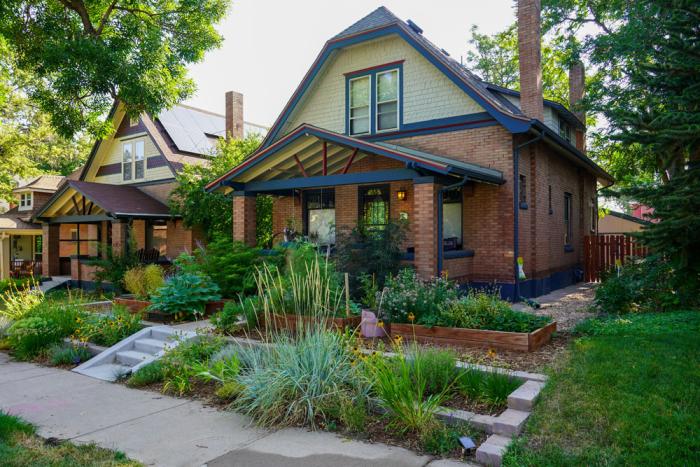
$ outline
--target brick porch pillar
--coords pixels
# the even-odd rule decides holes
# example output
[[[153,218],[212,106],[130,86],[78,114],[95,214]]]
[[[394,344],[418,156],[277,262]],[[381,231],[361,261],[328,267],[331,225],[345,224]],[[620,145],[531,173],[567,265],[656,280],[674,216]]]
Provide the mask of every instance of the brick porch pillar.
[[[109,233],[108,232],[110,224],[108,221],[101,221],[100,228],[100,237],[99,254],[103,259],[107,259],[109,243],[108,242]]]
[[[421,278],[426,279],[433,277],[438,273],[437,268],[437,197],[439,186],[430,178],[423,183],[416,181],[414,185],[413,208],[413,219],[411,223],[411,228],[414,238],[415,257],[414,264],[417,273]]]
[[[256,246],[256,198],[254,193],[242,192],[234,192],[233,201],[232,224],[233,222],[233,241],[241,241],[250,246]]]
[[[128,224],[120,220],[112,221],[112,252],[114,256],[118,256],[122,254],[127,246]]]
[[[142,220],[133,220],[131,232],[134,237],[137,251],[138,249],[146,248],[146,221],[141,219]]]
[[[42,229],[42,275],[48,277],[60,274],[60,259],[59,246],[60,224],[43,224]]]

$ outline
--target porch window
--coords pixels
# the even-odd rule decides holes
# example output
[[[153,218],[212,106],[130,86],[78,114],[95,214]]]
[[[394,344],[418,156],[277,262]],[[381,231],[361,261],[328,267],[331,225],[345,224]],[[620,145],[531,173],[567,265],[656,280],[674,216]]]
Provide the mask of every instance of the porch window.
[[[376,186],[360,187],[359,192],[359,201],[360,207],[359,211],[361,219],[368,228],[384,228],[388,222],[389,218],[389,194],[390,190],[388,185]]]
[[[305,222],[306,232],[311,241],[319,245],[331,245],[335,244],[335,191],[331,189],[324,190],[304,191],[304,200]]]
[[[132,166],[133,150],[133,146],[131,142],[123,144],[123,165],[122,170],[123,176],[123,180],[127,181],[132,179]]]
[[[445,251],[461,249],[463,243],[462,239],[463,219],[462,215],[463,211],[462,194],[462,190],[448,190],[443,195],[443,248]]]
[[[565,231],[564,242],[566,246],[571,245],[572,239],[572,221],[571,223],[572,215],[572,193],[564,193],[564,223]]]
[[[368,75],[363,77],[350,80],[350,101],[349,117],[350,135],[356,135],[369,133],[370,125],[370,79]]]
[[[399,75],[397,69],[376,74],[377,100],[376,112],[377,118],[377,131],[393,130],[398,128],[398,103]]]

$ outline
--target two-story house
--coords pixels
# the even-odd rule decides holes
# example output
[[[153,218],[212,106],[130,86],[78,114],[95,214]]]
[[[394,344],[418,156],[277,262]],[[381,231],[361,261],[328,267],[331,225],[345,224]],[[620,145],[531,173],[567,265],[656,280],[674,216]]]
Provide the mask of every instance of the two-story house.
[[[255,195],[274,195],[273,225],[276,234],[291,223],[322,243],[333,244],[336,231],[353,227],[359,220],[381,228],[390,219],[409,219],[410,229],[405,256],[425,278],[444,273],[463,283],[499,285],[505,297],[535,296],[574,282],[582,260],[583,236],[595,230],[597,182],[608,183],[612,178],[585,155],[583,119],[559,104],[543,99],[540,58],[539,11],[532,0],[521,0],[518,12],[520,30],[521,92],[510,90],[484,82],[427,39],[418,24],[402,21],[383,6],[328,40],[255,154],[206,188],[233,194],[234,238],[252,244],[255,240]],[[572,101],[582,97],[583,67],[575,66],[571,71]],[[518,276],[518,258],[522,258],[525,280]]]
[[[41,175],[26,182],[22,182],[13,191],[16,201],[8,211],[0,215],[0,280],[13,276],[32,275],[37,276],[41,275],[42,259],[42,226],[33,221],[33,217],[46,203],[64,180],[64,176],[50,175]]]
[[[73,282],[87,287],[92,281],[95,267],[89,264],[92,258],[112,252],[118,255],[128,243],[130,234],[140,255],[152,261],[158,258],[163,260],[172,259],[184,251],[193,251],[201,237],[197,230],[184,227],[182,219],[172,216],[167,206],[168,196],[176,185],[176,174],[186,164],[207,164],[219,139],[224,137],[241,138],[252,133],[265,134],[265,127],[243,121],[243,95],[229,91],[226,95],[226,114],[222,115],[183,105],[164,111],[156,118],[143,114],[136,118],[128,118],[122,104],[116,102],[109,115],[116,131],[109,137],[96,141],[86,163],[75,180],[66,180],[46,204],[36,214],[35,219],[42,223],[43,251],[43,276],[70,275]]]

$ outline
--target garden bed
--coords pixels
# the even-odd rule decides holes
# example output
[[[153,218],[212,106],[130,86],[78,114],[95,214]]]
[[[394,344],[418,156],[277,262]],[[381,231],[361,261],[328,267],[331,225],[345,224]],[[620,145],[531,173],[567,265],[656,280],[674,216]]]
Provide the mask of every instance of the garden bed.
[[[420,342],[461,347],[475,347],[494,348],[524,352],[533,352],[551,340],[552,333],[556,331],[556,321],[529,333],[495,331],[474,329],[440,327],[440,326],[429,327],[418,325],[399,323],[391,323],[391,335],[399,335],[407,339],[414,339]]]
[[[320,320],[323,321],[328,329],[336,329],[342,331],[346,328],[353,330],[359,328],[361,320],[361,316],[339,317],[333,317],[321,318],[314,316],[307,316],[292,314],[287,314],[283,315],[272,315],[272,324],[267,326],[277,330],[288,330],[294,333],[299,325],[305,326],[309,326]],[[267,323],[262,324],[266,325]]]
[[[146,300],[141,300],[127,296],[113,297],[113,303],[125,306],[134,314],[141,313],[144,319],[151,322],[167,324],[182,320],[177,319],[177,314],[173,314],[146,310],[153,302]],[[219,311],[222,310],[227,300],[219,300],[206,303],[203,317],[207,318]]]

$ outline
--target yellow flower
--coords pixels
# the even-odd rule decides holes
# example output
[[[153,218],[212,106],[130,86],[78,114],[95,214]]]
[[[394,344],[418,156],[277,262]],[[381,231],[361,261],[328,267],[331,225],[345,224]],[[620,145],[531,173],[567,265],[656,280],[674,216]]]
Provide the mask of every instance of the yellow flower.
[[[496,353],[494,349],[489,349],[487,353],[487,355],[489,358],[493,358],[496,357]]]
[[[384,322],[381,320],[379,320],[376,325],[377,327],[382,328],[384,327]]]
[[[396,335],[394,338],[394,340],[397,345],[402,343],[403,337],[400,335]]]
[[[415,316],[412,312],[408,314],[408,317],[409,321],[413,322],[415,320]]]

